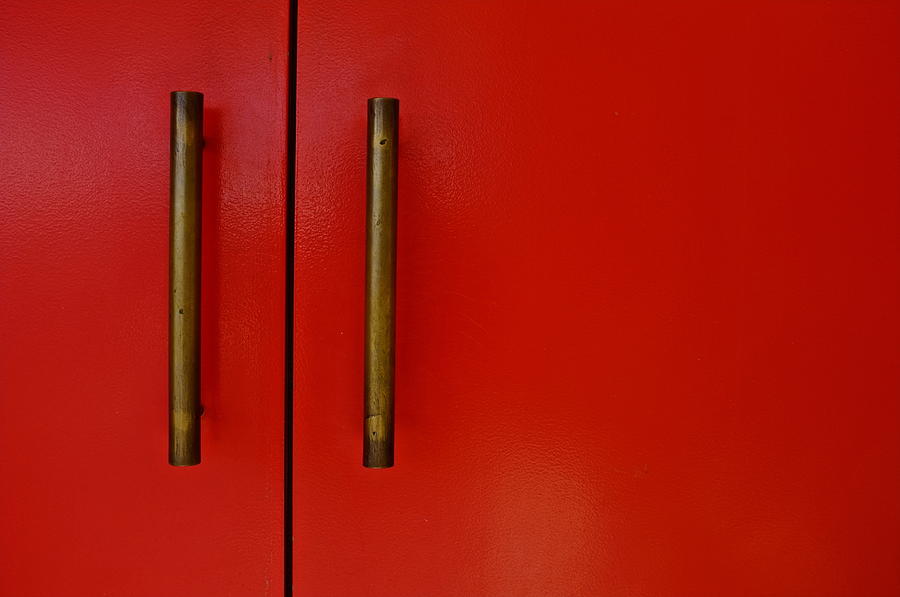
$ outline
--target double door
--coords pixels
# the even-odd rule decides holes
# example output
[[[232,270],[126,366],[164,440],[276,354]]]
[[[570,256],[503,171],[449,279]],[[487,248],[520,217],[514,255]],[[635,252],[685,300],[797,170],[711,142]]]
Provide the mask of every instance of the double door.
[[[900,474],[900,319],[899,82],[896,2],[690,3],[558,2],[159,1],[134,3],[94,0],[62,3],[5,2],[0,14],[0,595],[12,597],[284,595],[334,596],[715,595],[895,595],[900,589]],[[170,91],[204,92],[200,353],[202,464],[175,468],[167,463]],[[366,99],[375,95],[400,98],[396,274],[395,467],[383,470],[362,468],[366,242]]]

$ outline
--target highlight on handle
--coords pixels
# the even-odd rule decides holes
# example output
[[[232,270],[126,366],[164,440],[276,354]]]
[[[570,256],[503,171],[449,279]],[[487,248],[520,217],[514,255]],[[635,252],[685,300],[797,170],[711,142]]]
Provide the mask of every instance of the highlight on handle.
[[[365,374],[364,387],[365,405],[363,466],[370,468],[388,468],[394,465],[394,376],[395,354],[394,345],[397,212],[398,130],[399,100],[392,98],[370,98],[368,103],[367,202],[365,325]]]
[[[169,342],[169,464],[177,467],[200,464],[200,262],[203,123],[203,93],[189,91],[176,91],[171,93],[170,167]]]

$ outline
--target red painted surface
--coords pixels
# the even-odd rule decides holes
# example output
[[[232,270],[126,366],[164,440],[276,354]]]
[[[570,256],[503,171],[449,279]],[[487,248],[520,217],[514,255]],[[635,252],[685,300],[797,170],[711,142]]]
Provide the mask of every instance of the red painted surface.
[[[191,2],[163,0],[133,3],[91,1],[58,3],[7,1],[0,10],[0,185],[0,480],[0,596],[20,597],[280,595],[283,589],[282,527],[284,283],[284,202],[288,2]],[[169,91],[192,88],[206,93],[203,258],[203,465],[180,470],[167,465],[167,308]]]
[[[301,0],[299,19],[298,177],[296,334],[295,574],[298,596],[750,595],[897,595],[900,591],[900,342],[900,152],[899,5],[895,2],[612,3],[580,2],[380,2]],[[387,94],[401,98],[398,318],[397,467],[383,472],[361,468],[366,97]]]

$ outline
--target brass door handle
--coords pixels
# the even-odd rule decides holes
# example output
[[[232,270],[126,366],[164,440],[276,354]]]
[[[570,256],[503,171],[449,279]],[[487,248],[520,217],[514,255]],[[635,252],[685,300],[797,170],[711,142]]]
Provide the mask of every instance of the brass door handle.
[[[398,128],[399,100],[392,98],[370,98],[368,102],[367,209],[365,327],[365,374],[364,385],[365,405],[363,466],[370,468],[388,468],[394,465],[394,442],[395,286],[397,218]]]
[[[201,211],[203,127],[203,93],[190,91],[171,92],[170,175],[169,334],[169,464],[177,467],[200,464],[200,303]]]

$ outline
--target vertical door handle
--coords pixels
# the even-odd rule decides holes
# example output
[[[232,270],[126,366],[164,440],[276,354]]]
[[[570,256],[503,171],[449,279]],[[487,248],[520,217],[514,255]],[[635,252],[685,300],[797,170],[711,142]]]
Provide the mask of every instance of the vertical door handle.
[[[365,320],[365,366],[364,385],[365,405],[363,466],[370,468],[385,468],[393,466],[394,462],[395,290],[397,216],[398,128],[399,100],[392,98],[370,98],[368,102],[367,207]]]
[[[203,94],[191,91],[176,91],[171,93],[170,171],[169,338],[169,464],[177,467],[200,464],[200,284],[202,157],[203,139]]]

